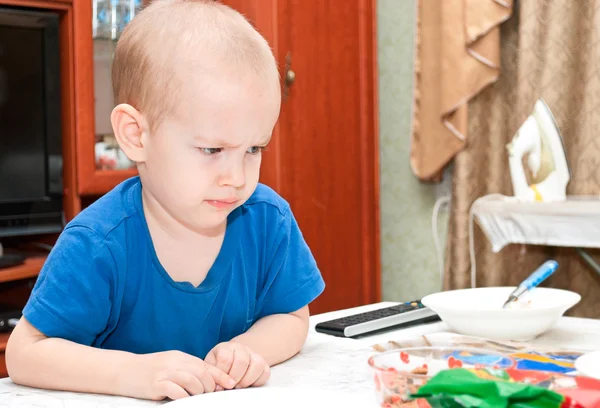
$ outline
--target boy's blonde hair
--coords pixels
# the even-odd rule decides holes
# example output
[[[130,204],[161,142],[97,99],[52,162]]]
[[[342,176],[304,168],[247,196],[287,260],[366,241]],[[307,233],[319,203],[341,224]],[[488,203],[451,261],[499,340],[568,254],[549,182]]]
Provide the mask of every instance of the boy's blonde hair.
[[[151,130],[155,130],[163,117],[175,108],[177,99],[185,80],[181,74],[188,67],[210,70],[227,68],[231,72],[240,75],[252,73],[262,78],[275,79],[279,85],[278,69],[272,52],[266,41],[240,13],[215,0],[155,0],[131,21],[122,32],[115,51],[112,70],[112,85],[116,104],[127,103],[139,110],[148,120]]]

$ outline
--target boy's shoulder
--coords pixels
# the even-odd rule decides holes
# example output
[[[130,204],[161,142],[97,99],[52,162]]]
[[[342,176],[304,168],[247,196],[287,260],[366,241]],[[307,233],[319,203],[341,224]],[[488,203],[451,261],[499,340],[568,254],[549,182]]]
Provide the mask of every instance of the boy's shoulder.
[[[138,176],[124,181],[83,210],[72,219],[67,225],[65,229],[76,227],[81,227],[92,231],[104,238],[117,228],[119,228],[126,220],[135,215],[139,214],[139,207],[136,202],[136,194],[139,195],[141,201],[141,183]]]
[[[260,209],[270,209],[277,210],[280,216],[285,217],[290,213],[290,207],[288,202],[270,187],[259,182],[254,192],[244,204],[247,208],[251,210],[255,208]]]

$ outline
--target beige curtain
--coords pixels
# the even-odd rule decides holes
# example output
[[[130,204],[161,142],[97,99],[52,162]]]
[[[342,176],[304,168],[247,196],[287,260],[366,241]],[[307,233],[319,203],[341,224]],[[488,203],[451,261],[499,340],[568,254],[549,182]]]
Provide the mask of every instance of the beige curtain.
[[[499,72],[500,51],[499,46],[499,25],[510,17],[512,9],[512,0],[418,0],[415,76],[415,89],[412,126],[410,162],[415,175],[423,181],[439,181],[443,169],[465,145],[467,138],[467,102],[484,88],[497,80]]]
[[[553,112],[562,133],[572,174],[568,195],[598,195],[600,191],[600,0],[520,0],[512,18],[502,25],[501,42],[501,74],[498,82],[487,88],[470,102],[468,126],[469,136],[466,148],[456,156],[453,172],[453,189],[447,251],[446,288],[461,288],[470,286],[470,267],[468,243],[468,214],[470,206],[476,198],[489,193],[512,194],[505,144],[509,142],[520,125],[530,113],[536,100],[542,96]],[[549,280],[548,285],[573,290],[581,294],[584,300],[569,313],[579,316],[600,318],[600,278],[578,257],[573,249],[510,245],[495,255],[479,228],[475,226],[477,281],[480,286],[503,285],[516,285],[544,260],[553,256],[560,264],[559,272]],[[590,251],[599,261],[600,252]]]

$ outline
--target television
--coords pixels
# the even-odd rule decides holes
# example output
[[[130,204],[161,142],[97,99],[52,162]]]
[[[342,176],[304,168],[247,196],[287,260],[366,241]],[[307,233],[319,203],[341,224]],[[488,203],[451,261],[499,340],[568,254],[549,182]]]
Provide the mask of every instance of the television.
[[[52,12],[30,9],[0,6],[0,243],[3,238],[25,235],[36,235],[60,232],[64,225],[62,168],[63,164],[61,136],[60,55],[59,30],[59,15]]]

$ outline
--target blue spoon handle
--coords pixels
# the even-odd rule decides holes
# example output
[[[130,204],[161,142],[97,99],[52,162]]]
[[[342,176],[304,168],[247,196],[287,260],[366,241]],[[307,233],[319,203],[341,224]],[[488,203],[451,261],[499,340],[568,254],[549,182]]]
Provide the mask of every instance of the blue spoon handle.
[[[558,263],[554,260],[550,260],[545,262],[537,269],[524,281],[519,285],[524,287],[528,290],[532,289],[536,287],[545,280],[556,271],[558,267]]]
[[[557,262],[553,260],[548,260],[539,267],[526,279],[510,294],[508,300],[504,303],[504,307],[509,303],[518,299],[522,295],[526,292],[536,287],[540,284],[557,270],[558,266]]]

